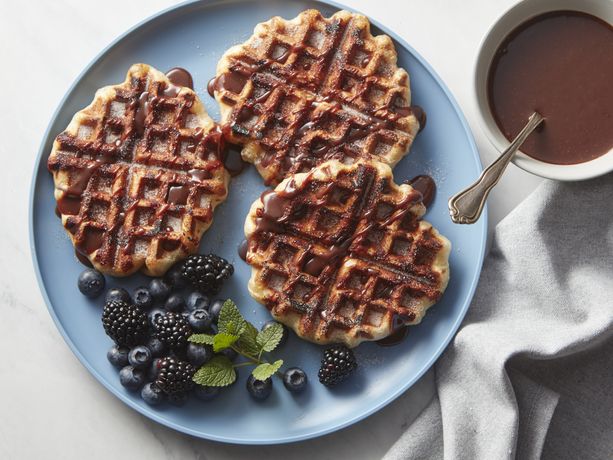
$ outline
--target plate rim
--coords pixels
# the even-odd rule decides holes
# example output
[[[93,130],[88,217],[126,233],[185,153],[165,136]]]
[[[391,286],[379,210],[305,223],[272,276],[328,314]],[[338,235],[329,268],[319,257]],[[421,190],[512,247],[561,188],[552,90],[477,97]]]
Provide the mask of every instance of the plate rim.
[[[350,426],[381,410],[409,389],[434,365],[455,335],[469,308],[479,281],[485,256],[487,237],[488,208],[484,208],[479,227],[481,234],[476,275],[471,281],[466,298],[448,334],[435,350],[431,357],[412,378],[408,380],[395,391],[387,395],[383,400],[340,423],[301,434],[256,439],[237,436],[223,436],[201,432],[165,419],[153,410],[139,405],[119,392],[104,379],[81,353],[67,333],[59,319],[50,301],[40,269],[34,235],[34,200],[42,158],[53,126],[68,98],[87,73],[115,47],[151,22],[169,13],[192,7],[198,4],[211,6],[220,1],[216,0],[187,0],[161,10],[136,23],[118,36],[94,56],[91,60],[75,78],[56,107],[44,132],[38,152],[35,158],[28,202],[29,247],[38,286],[49,313],[61,336],[82,365],[95,377],[96,381],[109,391],[122,402],[142,415],[172,429],[198,438],[230,444],[255,445],[271,445],[297,442],[320,437]],[[452,93],[438,74],[424,58],[397,33],[366,15],[372,24],[401,45],[423,66],[436,82],[450,102],[468,139],[478,171],[483,169],[475,139],[463,112]],[[342,4],[334,0],[311,0],[313,2],[356,13],[364,14],[354,8]]]

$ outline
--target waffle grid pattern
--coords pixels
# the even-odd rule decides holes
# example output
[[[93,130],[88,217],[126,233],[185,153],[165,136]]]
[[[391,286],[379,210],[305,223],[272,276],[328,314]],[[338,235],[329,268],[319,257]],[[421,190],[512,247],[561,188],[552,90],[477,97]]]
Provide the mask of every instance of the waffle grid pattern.
[[[250,41],[229,50],[220,61],[217,74],[233,83],[217,85],[216,96],[222,107],[222,122],[233,142],[244,144],[243,157],[255,164],[268,183],[278,184],[287,174],[306,171],[325,160],[335,158],[347,163],[373,157],[393,166],[407,151],[419,127],[418,122],[411,112],[408,73],[396,67],[396,53],[391,39],[383,35],[372,37],[368,20],[363,16],[340,12],[329,18],[323,18],[319,12],[309,9],[290,22],[277,17],[259,25]]]
[[[448,272],[439,268],[447,263],[448,244],[429,223],[421,220],[425,209],[409,185],[398,187],[391,182],[391,170],[387,176],[373,166],[362,164],[342,168],[339,174],[317,180],[307,177],[301,192],[281,220],[285,221],[283,233],[262,232],[249,246],[248,261],[254,268],[253,281],[261,291],[259,300],[270,309],[274,317],[294,328],[300,336],[319,343],[345,342],[349,346],[354,346],[365,340],[374,340],[387,336],[397,324],[418,324],[428,307],[436,302],[446,287]],[[350,241],[346,254],[324,266],[318,275],[304,269],[311,259],[330,254],[332,245],[340,241]],[[402,209],[407,213],[396,220],[389,218]]]
[[[211,223],[214,207],[226,197],[227,173],[218,159],[221,137],[219,132],[211,130],[215,124],[205,115],[197,111],[195,94],[190,90],[173,87],[164,75],[145,65],[135,65],[130,70],[125,84],[100,90],[91,106],[78,113],[67,130],[57,137],[48,165],[56,181],[56,196],[60,213],[77,251],[89,258],[93,265],[105,273],[126,276],[142,267],[146,274],[161,275],[176,259],[197,249],[201,235]],[[137,119],[145,114],[141,128]]]

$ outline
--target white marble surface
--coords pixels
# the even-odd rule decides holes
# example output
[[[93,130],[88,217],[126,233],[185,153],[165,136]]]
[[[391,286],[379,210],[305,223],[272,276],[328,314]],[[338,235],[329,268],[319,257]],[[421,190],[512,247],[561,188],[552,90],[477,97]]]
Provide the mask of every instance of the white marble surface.
[[[127,27],[174,3],[168,0],[106,0],[102,2],[71,0],[0,2],[0,56],[2,64],[0,124],[1,134],[0,202],[5,223],[0,230],[0,348],[3,352],[0,373],[0,459],[56,458],[69,459],[96,458],[207,459],[252,458],[342,458],[369,459],[381,457],[432,396],[434,390],[431,372],[395,403],[354,426],[319,439],[282,446],[258,447],[233,446],[194,439],[153,423],[125,406],[103,388],[81,365],[66,346],[51,320],[38,289],[32,267],[28,239],[28,193],[37,150],[50,116],[69,85],[90,59]],[[472,68],[479,42],[490,24],[516,0],[466,0],[461,2],[446,0],[345,0],[348,4],[383,23],[401,35],[430,62],[451,89],[466,115],[475,135],[483,161],[488,164],[496,154],[479,128],[472,92]],[[502,218],[541,181],[512,166],[490,198],[490,228]]]

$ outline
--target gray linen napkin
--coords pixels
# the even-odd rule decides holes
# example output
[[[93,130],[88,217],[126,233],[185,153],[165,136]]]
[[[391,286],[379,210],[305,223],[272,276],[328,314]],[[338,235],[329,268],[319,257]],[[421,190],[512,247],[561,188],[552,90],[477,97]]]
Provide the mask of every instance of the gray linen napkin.
[[[386,460],[415,458],[476,459],[537,458],[574,459],[613,459],[613,174],[592,181],[576,183],[545,182],[497,226],[474,300],[458,333],[435,367],[437,396],[386,455]]]

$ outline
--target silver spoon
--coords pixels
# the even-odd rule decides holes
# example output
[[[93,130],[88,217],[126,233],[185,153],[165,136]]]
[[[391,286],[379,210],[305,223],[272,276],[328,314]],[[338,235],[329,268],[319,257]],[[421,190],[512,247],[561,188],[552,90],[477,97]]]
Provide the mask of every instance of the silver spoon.
[[[538,112],[534,112],[530,117],[527,123],[505,151],[489,166],[484,170],[476,181],[466,189],[451,197],[448,203],[451,218],[454,223],[465,224],[471,224],[476,222],[480,216],[489,193],[498,182],[502,176],[507,166],[516,152],[525,140],[544,119]]]

